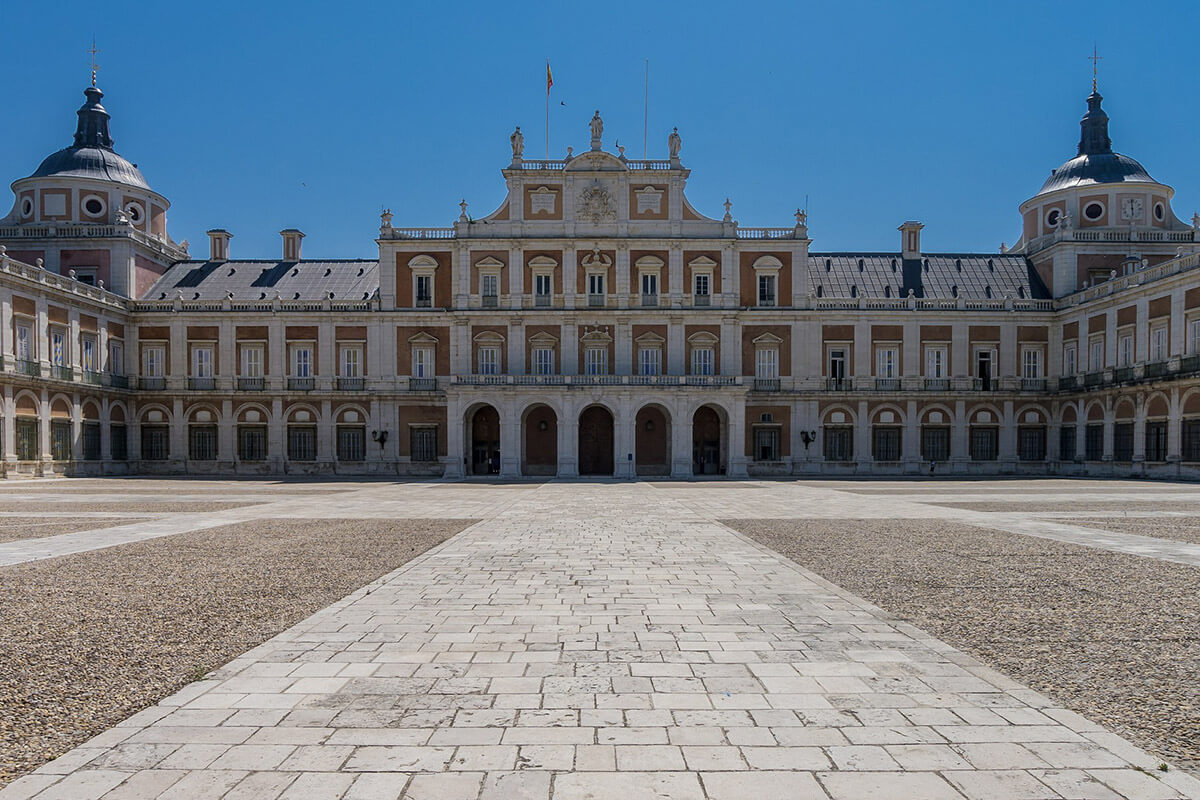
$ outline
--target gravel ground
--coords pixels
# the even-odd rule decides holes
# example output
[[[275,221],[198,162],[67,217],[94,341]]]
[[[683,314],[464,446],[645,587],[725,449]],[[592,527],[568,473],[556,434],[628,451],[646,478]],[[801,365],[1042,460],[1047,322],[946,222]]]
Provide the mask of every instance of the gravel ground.
[[[0,542],[46,537],[86,530],[102,529],[141,521],[145,518],[57,518],[35,517],[0,517]]]
[[[1091,518],[1073,518],[1063,521],[1075,525],[1150,537],[1200,544],[1200,516],[1178,517],[1113,517]]]
[[[207,502],[191,501],[173,502],[165,495],[162,501],[140,502],[114,497],[107,502],[85,501],[81,502],[65,499],[54,502],[27,500],[7,500],[0,496],[0,511],[33,513],[42,512],[105,512],[166,514],[171,513],[197,513],[235,509],[260,504],[261,501],[251,503],[216,501]]]
[[[405,520],[401,522],[366,520],[263,520],[184,534],[0,569],[0,786],[52,759],[378,577],[389,572],[471,524],[471,520]]]
[[[1045,502],[1029,501],[953,502],[928,503],[933,506],[983,512],[1041,513],[1048,512],[1074,512],[1084,516],[1091,511],[1106,511],[1119,512],[1123,510],[1135,511],[1140,510],[1149,511],[1160,510],[1165,502],[1154,498],[1136,499],[1106,500],[1083,496],[1078,501],[1059,501]],[[1185,512],[1191,514],[1200,514],[1200,502],[1194,503],[1175,501],[1168,501],[1170,511]],[[918,502],[922,502],[917,498],[913,498]]]
[[[835,583],[965,651],[1185,769],[1200,770],[1200,598],[1200,568],[935,520],[795,520],[727,520],[723,522]]]
[[[201,493],[230,494],[241,492],[258,493],[263,492],[297,494],[351,491],[359,488],[358,483],[307,481],[251,480],[211,480],[181,477],[168,480],[141,478],[110,477],[102,479],[79,478],[12,480],[0,482],[0,497],[6,492],[25,494],[42,492],[53,493],[109,494],[125,493],[197,494]]]

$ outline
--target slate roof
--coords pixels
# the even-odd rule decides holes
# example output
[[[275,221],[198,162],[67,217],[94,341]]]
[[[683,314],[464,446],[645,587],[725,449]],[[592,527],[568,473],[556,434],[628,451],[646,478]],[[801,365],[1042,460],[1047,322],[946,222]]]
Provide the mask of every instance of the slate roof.
[[[299,261],[231,260],[218,262],[191,260],[174,263],[139,300],[172,300],[180,290],[184,301],[222,301],[230,291],[235,302],[273,301],[277,291],[284,302],[319,302],[328,298],[336,302],[361,302],[373,296],[379,289],[378,261],[374,260],[305,260]]]
[[[1061,189],[1082,186],[1124,182],[1137,183],[1156,183],[1141,164],[1128,156],[1110,152],[1109,153],[1078,155],[1054,170],[1039,191],[1038,195]]]
[[[917,298],[952,298],[957,297],[1003,299],[1007,294],[1016,299],[1049,299],[1050,294],[1024,256],[1001,254],[926,254],[918,259],[905,259],[898,253],[809,253],[809,268],[811,287],[821,297],[905,298],[912,287]]]
[[[81,177],[115,182],[143,189],[150,189],[146,179],[136,166],[112,150],[96,147],[69,147],[58,151],[45,158],[34,173],[29,177]]]

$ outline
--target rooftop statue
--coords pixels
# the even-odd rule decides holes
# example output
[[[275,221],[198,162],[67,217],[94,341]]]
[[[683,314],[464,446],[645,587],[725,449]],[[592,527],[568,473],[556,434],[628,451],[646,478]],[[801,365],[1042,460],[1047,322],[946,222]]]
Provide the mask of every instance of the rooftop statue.
[[[591,148],[598,151],[601,147],[601,139],[603,131],[603,123],[598,109],[595,113],[589,124],[591,136]]]
[[[678,160],[680,151],[682,146],[682,141],[676,126],[668,137],[668,144],[669,156],[671,160]]]
[[[513,160],[518,161],[523,157],[524,143],[524,138],[519,126],[516,126],[515,130],[510,136],[510,142],[512,149]]]

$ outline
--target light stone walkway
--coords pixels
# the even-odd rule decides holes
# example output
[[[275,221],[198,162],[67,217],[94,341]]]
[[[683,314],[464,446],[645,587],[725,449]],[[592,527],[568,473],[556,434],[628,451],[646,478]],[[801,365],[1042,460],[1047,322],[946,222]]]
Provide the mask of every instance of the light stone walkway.
[[[1157,760],[1081,717],[716,523],[710,515],[649,484],[596,483],[474,488],[495,500],[489,517],[440,546],[8,787],[0,799],[239,798],[505,800],[820,798],[1200,798],[1200,783],[1176,770],[1157,772]],[[399,487],[369,487],[357,499],[382,502]],[[428,489],[454,509],[459,484]],[[695,487],[714,496],[736,489]]]

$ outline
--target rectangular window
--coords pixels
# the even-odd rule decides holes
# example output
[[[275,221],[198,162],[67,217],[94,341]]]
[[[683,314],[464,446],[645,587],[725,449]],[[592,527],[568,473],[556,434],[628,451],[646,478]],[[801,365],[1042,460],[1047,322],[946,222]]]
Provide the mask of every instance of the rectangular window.
[[[1094,423],[1086,425],[1085,430],[1085,460],[1090,461],[1101,461],[1103,458],[1104,442],[1104,427],[1103,423]]]
[[[998,456],[998,427],[970,426],[970,455],[973,461],[987,461],[996,460]]]
[[[355,378],[362,377],[362,349],[361,345],[343,345],[340,349],[340,377],[351,378]]]
[[[238,456],[240,460],[254,462],[267,460],[267,426],[255,425],[239,425],[238,430]]]
[[[1191,419],[1183,421],[1181,459],[1186,462],[1200,462],[1200,419]]]
[[[661,374],[661,349],[654,347],[639,349],[639,375],[652,376]]]
[[[313,376],[313,351],[311,346],[304,345],[302,346],[293,346],[291,363],[292,371],[292,377],[297,378],[308,378]]]
[[[259,378],[263,377],[263,358],[264,352],[262,346],[243,346],[241,353],[241,377],[250,378]]]
[[[872,427],[872,449],[874,461],[899,461],[901,456],[901,428],[896,426],[877,426]]]
[[[1022,378],[1034,380],[1039,379],[1043,377],[1042,364],[1042,350],[1030,348],[1022,351]]]
[[[1118,340],[1118,365],[1121,367],[1128,367],[1133,365],[1134,361],[1134,337],[1132,333],[1127,333],[1120,336]]]
[[[192,348],[192,377],[197,378],[211,378],[213,375],[213,360],[214,350],[209,346],[198,346]]]
[[[165,348],[161,346],[150,346],[143,349],[143,376],[151,378],[160,378],[164,376],[165,360]]]
[[[337,457],[339,461],[350,462],[361,462],[365,460],[365,428],[358,426],[337,426]]]
[[[594,295],[603,296],[605,293],[605,276],[601,273],[592,273],[587,276],[588,288],[589,295]]]
[[[101,427],[99,422],[84,422],[82,428],[83,459],[89,461],[101,460]]]
[[[29,325],[16,325],[16,358],[23,361],[28,361],[32,360],[32,343],[31,330]]]
[[[1189,324],[1189,341],[1188,352],[1193,355],[1200,355],[1200,318],[1192,320]]]
[[[169,457],[169,428],[165,425],[146,425],[141,427],[141,459],[148,461],[166,461]]]
[[[127,428],[125,424],[114,423],[110,427],[110,442],[111,458],[116,461],[126,461],[128,458],[128,447]]]
[[[72,459],[72,438],[71,423],[66,420],[51,420],[51,450],[53,461],[68,461]]]
[[[975,355],[975,376],[984,390],[990,389],[994,371],[995,355],[993,350],[989,349],[977,349]]]
[[[1163,361],[1168,358],[1167,327],[1163,325],[1152,330],[1150,334],[1150,361],[1155,362]]]
[[[426,378],[433,377],[434,352],[432,347],[414,347],[412,353],[412,377],[421,378]]]
[[[533,351],[533,374],[538,375],[550,375],[554,374],[554,350],[550,348],[535,348]]]
[[[317,456],[317,432],[315,426],[305,425],[289,425],[287,431],[288,436],[287,453],[289,461],[306,462],[315,461]]]
[[[215,461],[217,457],[217,427],[213,425],[189,425],[189,459],[195,461]]]
[[[691,374],[696,375],[714,375],[714,349],[706,347],[693,347],[691,354]]]
[[[779,377],[778,362],[778,350],[773,348],[760,348],[756,350],[755,369],[755,377],[761,379],[775,379]]]
[[[18,418],[15,425],[17,458],[21,461],[33,461],[40,459],[40,439],[37,419],[29,418]]]
[[[1046,456],[1046,428],[1042,426],[1023,426],[1018,428],[1018,458],[1023,461],[1043,461]]]
[[[415,427],[410,429],[410,460],[414,462],[434,462],[438,460],[437,427]]]
[[[496,375],[500,373],[500,348],[492,346],[486,346],[478,348],[478,373],[484,375]]]
[[[1092,372],[1097,372],[1104,369],[1104,342],[1102,337],[1097,337],[1089,340],[1089,364],[1088,369]]]
[[[933,462],[944,462],[949,460],[950,454],[950,437],[951,429],[947,426],[922,426],[922,459]]]
[[[1067,423],[1060,428],[1059,437],[1059,459],[1063,461],[1075,461],[1077,453],[1077,427],[1073,424]]]
[[[831,349],[829,352],[829,368],[828,377],[830,381],[834,382],[835,386],[839,386],[846,378],[846,351],[842,349]]]
[[[1077,366],[1077,352],[1075,344],[1064,345],[1063,368],[1063,374],[1068,376],[1074,374],[1078,371]]]
[[[585,373],[588,375],[604,375],[608,374],[608,353],[606,348],[591,347],[585,351]]]
[[[68,357],[66,346],[67,337],[64,331],[55,329],[51,331],[50,343],[51,349],[51,361],[54,366],[66,366]]]
[[[755,439],[754,456],[756,461],[780,461],[780,427],[754,427],[754,434]]]
[[[825,461],[847,462],[853,460],[853,428],[849,426],[826,426],[823,432],[823,453]]]
[[[535,295],[548,300],[552,293],[552,276],[549,274],[539,274],[534,276],[535,284]]]
[[[121,376],[125,374],[124,353],[123,342],[110,340],[109,345],[109,357],[108,370],[112,375]]]
[[[925,353],[925,377],[932,379],[942,379],[947,377],[947,348],[943,347],[927,347]]]
[[[424,275],[417,275],[415,281],[416,307],[432,307],[432,276]]]
[[[772,274],[760,274],[758,277],[758,306],[776,306],[776,276]]]
[[[711,292],[711,277],[706,273],[701,274],[695,274],[693,278],[693,294],[698,297],[708,297]]]
[[[1134,427],[1132,422],[1118,422],[1113,425],[1113,460],[1119,462],[1131,462],[1133,458],[1134,444]]]
[[[481,296],[485,298],[498,298],[499,294],[499,276],[494,274],[485,274],[480,276]]]
[[[98,371],[98,366],[96,354],[96,341],[91,338],[81,338],[81,367],[84,371],[93,372]]]
[[[895,378],[897,371],[897,360],[898,352],[896,348],[890,347],[876,349],[876,377],[883,378]]]
[[[655,273],[642,273],[641,278],[641,296],[644,305],[656,305],[658,296],[658,280],[659,276]]]
[[[1167,421],[1147,421],[1145,428],[1145,460],[1149,462],[1165,462],[1167,458]]]

